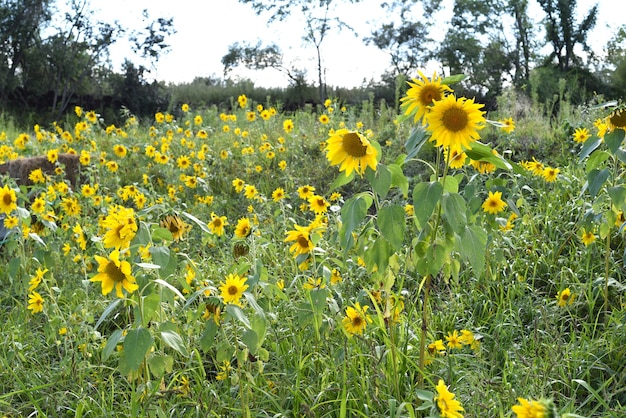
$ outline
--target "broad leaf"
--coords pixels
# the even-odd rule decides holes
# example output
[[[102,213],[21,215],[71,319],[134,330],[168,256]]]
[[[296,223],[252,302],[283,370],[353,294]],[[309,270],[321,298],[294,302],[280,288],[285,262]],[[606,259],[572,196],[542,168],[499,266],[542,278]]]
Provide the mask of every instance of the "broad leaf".
[[[413,190],[413,203],[415,216],[420,227],[424,228],[431,216],[443,193],[443,187],[441,183],[434,181],[436,182],[428,182],[418,183]]]
[[[399,250],[402,246],[404,240],[405,226],[405,212],[402,206],[395,205],[382,207],[379,212],[377,222],[381,233],[385,239],[395,250]]]
[[[153,346],[153,339],[148,329],[144,328],[138,328],[129,331],[124,340],[123,349],[123,353],[126,365],[130,370],[134,371],[138,370],[141,364],[144,360],[151,347]]]

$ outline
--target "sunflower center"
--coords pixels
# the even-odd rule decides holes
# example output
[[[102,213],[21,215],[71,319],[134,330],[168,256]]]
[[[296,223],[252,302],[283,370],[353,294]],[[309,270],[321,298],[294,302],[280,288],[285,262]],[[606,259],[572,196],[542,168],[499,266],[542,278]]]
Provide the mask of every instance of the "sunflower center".
[[[213,221],[213,223],[214,227],[218,228],[222,226],[222,222],[220,218],[215,218]]]
[[[562,294],[561,298],[566,301],[567,300],[569,299],[569,295],[567,294]]]
[[[462,108],[454,106],[446,110],[443,114],[442,118],[442,122],[446,129],[452,132],[457,132],[461,131],[467,127],[468,121],[468,115]]]
[[[434,100],[441,100],[441,94],[440,89],[433,85],[427,85],[422,88],[420,96],[420,100],[422,105],[426,106],[431,105]]]
[[[9,193],[5,193],[3,196],[3,201],[4,205],[8,206],[12,204],[13,203],[13,199],[11,195]]]
[[[343,148],[347,154],[353,157],[359,158],[365,156],[367,152],[367,147],[363,144],[361,139],[357,133],[351,132],[343,136]]]
[[[228,287],[228,294],[232,296],[236,295],[238,292],[238,287],[234,285],[232,285]]]
[[[616,111],[610,118],[610,121],[615,127],[622,128],[626,127],[626,111],[624,110],[618,110],[620,111]]]
[[[353,318],[352,323],[354,327],[358,327],[362,326],[363,322],[363,319],[360,317],[362,316],[357,316]]]
[[[106,267],[105,270],[105,274],[114,281],[117,282],[122,282],[124,281],[126,276],[124,274],[113,262],[109,262]]]
[[[309,242],[307,238],[301,235],[297,240],[298,244],[301,248],[308,248],[309,246]]]

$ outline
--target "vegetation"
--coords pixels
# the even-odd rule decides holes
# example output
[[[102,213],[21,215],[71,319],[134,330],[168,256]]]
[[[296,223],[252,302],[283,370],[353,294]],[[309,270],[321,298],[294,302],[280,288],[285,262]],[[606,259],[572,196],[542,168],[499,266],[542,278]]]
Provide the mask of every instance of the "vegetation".
[[[28,183],[4,175],[0,196],[4,228],[0,268],[3,332],[0,353],[0,410],[7,416],[107,415],[132,416],[571,416],[622,416],[626,402],[624,360],[624,211],[626,198],[623,169],[624,111],[619,108],[572,106],[564,93],[557,120],[545,119],[538,103],[523,103],[512,90],[500,98],[498,113],[483,113],[481,104],[449,93],[459,79],[431,79],[424,76],[403,95],[401,115],[393,108],[354,107],[331,99],[315,110],[288,112],[240,94],[222,108],[193,109],[183,102],[174,114],[158,113],[144,123],[128,113],[124,124],[118,127],[81,108],[48,129],[41,124],[25,132],[6,125],[0,150],[5,161],[38,154],[53,162],[60,153],[75,153],[81,164],[81,185],[72,188],[60,163],[55,171],[31,169]],[[422,102],[425,92],[438,99],[432,105]]]

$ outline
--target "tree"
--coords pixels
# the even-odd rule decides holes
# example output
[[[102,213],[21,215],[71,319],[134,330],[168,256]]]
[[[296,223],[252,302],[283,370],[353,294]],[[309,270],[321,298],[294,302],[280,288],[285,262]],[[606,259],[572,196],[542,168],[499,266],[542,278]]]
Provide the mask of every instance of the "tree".
[[[577,4],[576,0],[537,0],[546,14],[545,26],[546,32],[546,39],[551,46],[553,50],[547,58],[546,63],[556,61],[557,68],[564,73],[573,66],[584,66],[580,59],[576,54],[574,50],[576,45],[581,45],[583,51],[590,55],[594,54],[587,42],[587,38],[590,31],[595,26],[598,10],[598,5],[593,6],[579,24],[576,24],[574,17],[576,10]]]
[[[323,68],[321,46],[324,41],[332,29],[351,29],[347,24],[337,17],[330,17],[334,7],[340,0],[238,0],[242,3],[251,5],[256,14],[269,13],[268,24],[277,21],[282,21],[292,15],[295,11],[300,12],[305,21],[305,33],[302,39],[307,43],[313,45],[316,51],[317,61],[318,85],[318,90],[320,101],[324,101],[325,97],[325,85],[323,79],[324,70]],[[348,0],[353,4],[361,0]]]
[[[385,11],[386,16],[392,16],[391,20],[384,23],[378,28],[371,32],[371,36],[365,39],[366,43],[374,45],[390,55],[391,66],[395,75],[402,74],[406,75],[420,67],[424,67],[434,56],[434,41],[429,36],[431,30],[436,21],[433,16],[438,10],[441,4],[441,0],[394,0],[396,1],[382,3],[381,6]]]

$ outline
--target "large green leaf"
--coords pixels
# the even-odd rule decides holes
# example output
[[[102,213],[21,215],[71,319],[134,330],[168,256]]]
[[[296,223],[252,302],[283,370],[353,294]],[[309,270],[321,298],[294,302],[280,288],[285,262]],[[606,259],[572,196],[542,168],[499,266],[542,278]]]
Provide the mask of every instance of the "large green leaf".
[[[391,187],[392,181],[392,175],[390,170],[384,164],[378,164],[376,171],[367,170],[366,175],[368,180],[372,186],[374,190],[378,195],[381,199],[385,199]]]
[[[380,231],[383,236],[395,250],[399,250],[402,246],[404,240],[405,226],[405,213],[404,208],[398,205],[384,206],[379,212],[377,221]]]
[[[610,187],[608,190],[609,195],[613,203],[616,207],[621,209],[626,202],[626,185],[621,185]]]
[[[117,329],[107,338],[107,342],[103,350],[101,355],[102,357],[102,361],[106,361],[115,350],[117,346],[123,335],[123,331],[121,329]]]
[[[484,269],[486,245],[487,241],[487,234],[484,229],[474,225],[465,227],[460,237],[459,248],[461,255],[468,260],[476,275],[480,275]]]
[[[594,151],[599,147],[602,142],[602,138],[600,138],[593,136],[586,141],[584,143],[579,154],[579,161],[582,162],[586,158]]]
[[[499,155],[493,154],[492,148],[491,148],[486,145],[479,142],[473,142],[471,145],[471,149],[465,150],[465,152],[472,160],[479,161],[485,161],[494,164],[498,168],[508,170],[513,170],[513,164],[505,159]]]
[[[358,194],[347,200],[341,210],[342,227],[341,236],[341,244],[345,251],[350,250],[351,234],[363,220],[366,216],[369,208],[373,202],[373,200],[371,196],[363,194]]]
[[[426,130],[420,126],[414,128],[405,144],[405,147],[407,151],[407,155],[406,159],[408,160],[412,158],[418,154],[422,147],[428,140],[430,136]]]
[[[382,237],[378,237],[374,243],[374,244],[369,247],[364,256],[368,271],[372,271],[375,265],[380,273],[387,268],[390,256],[394,253],[393,249],[389,243]]]
[[[398,187],[401,191],[404,197],[408,196],[408,192],[409,184],[408,180],[404,174],[401,166],[397,164],[390,164],[388,167],[392,177],[392,186]]]
[[[587,176],[588,184],[588,189],[591,196],[595,197],[606,181],[610,175],[609,170],[605,168],[605,169],[601,170],[595,169],[590,171]]]
[[[129,331],[125,337],[123,345],[123,353],[125,361],[125,365],[132,371],[138,370],[145,357],[153,345],[153,339],[151,334],[147,328],[137,328]]]
[[[183,357],[188,357],[189,353],[182,339],[179,334],[174,331],[170,330],[161,331],[161,337],[164,343],[171,348],[179,352]]]
[[[420,227],[424,228],[431,216],[443,193],[443,185],[436,181],[434,182],[424,182],[416,184],[413,190],[413,200],[415,216]]]
[[[206,353],[211,347],[217,334],[219,327],[214,320],[210,319],[207,322],[204,330],[200,338],[199,343],[200,348]]]
[[[611,153],[615,154],[620,147],[624,139],[625,133],[624,129],[614,129],[612,132],[608,133],[603,137]]]
[[[467,223],[465,199],[457,193],[445,193],[442,198],[442,206],[444,215],[446,221],[453,231],[460,233]]]

